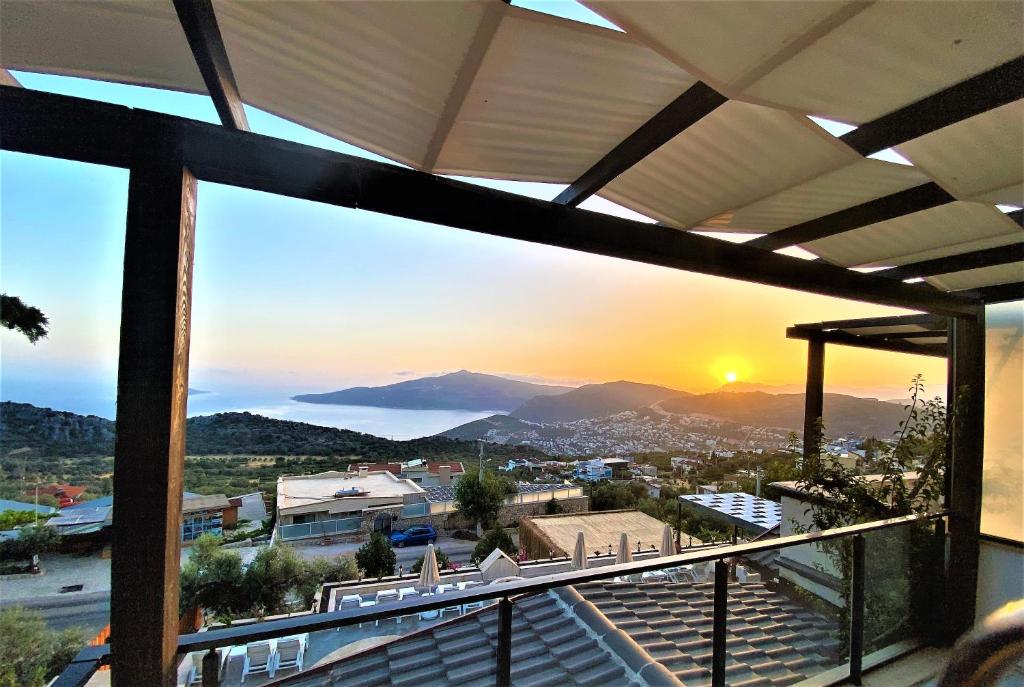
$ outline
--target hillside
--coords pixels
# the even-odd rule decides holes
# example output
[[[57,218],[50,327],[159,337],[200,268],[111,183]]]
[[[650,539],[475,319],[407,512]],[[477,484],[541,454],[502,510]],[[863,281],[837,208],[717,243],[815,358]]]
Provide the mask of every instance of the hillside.
[[[564,393],[572,389],[568,387],[535,384],[464,370],[435,377],[422,378],[379,387],[357,387],[326,393],[297,395],[292,398],[301,402],[325,404],[366,406],[409,409],[478,410],[511,411],[533,397]]]
[[[444,457],[469,459],[477,456],[477,446],[472,441],[459,441],[439,436],[403,441],[396,441],[347,430],[268,418],[248,413],[222,413],[189,418],[187,422],[186,451],[189,455],[356,456],[370,461]],[[94,416],[83,416],[20,403],[4,402],[0,406],[0,457],[6,457],[13,451],[28,447],[33,455],[76,457],[112,455],[114,443],[114,422]],[[25,452],[19,452],[19,461]]]
[[[680,391],[660,386],[624,381],[586,385],[556,396],[535,397],[525,402],[510,414],[513,418],[536,423],[570,422],[577,420],[602,417],[629,410],[645,407],[660,401],[686,394]]]
[[[660,402],[657,407],[666,412],[681,414],[698,414],[747,425],[783,428],[801,432],[803,426],[804,394],[772,394],[755,391],[751,392],[717,392],[708,394],[677,397]],[[906,415],[901,405],[871,399],[828,393],[824,395],[824,425],[827,436],[844,435],[848,433],[889,439]]]
[[[445,431],[440,435],[448,438],[473,441],[489,437],[514,434],[528,431],[535,426],[507,415],[494,415],[489,417],[467,423]]]

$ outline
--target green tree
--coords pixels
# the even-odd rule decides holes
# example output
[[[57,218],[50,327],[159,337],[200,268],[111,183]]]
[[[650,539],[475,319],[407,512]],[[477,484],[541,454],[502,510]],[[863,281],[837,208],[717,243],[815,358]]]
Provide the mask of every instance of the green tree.
[[[22,560],[47,551],[53,550],[59,542],[60,538],[55,529],[44,524],[21,527],[19,534],[16,538],[0,541],[0,560]]]
[[[181,570],[179,608],[181,613],[196,607],[204,608],[219,616],[229,617],[247,612],[252,604],[244,595],[241,559],[237,552],[220,548],[220,538],[210,534],[204,534],[193,543],[188,561]]]
[[[317,592],[322,585],[329,582],[338,582],[356,579],[358,573],[355,561],[351,556],[339,556],[334,558],[317,557],[311,560],[305,561],[295,588],[296,594],[301,598],[306,607],[311,606]]]
[[[393,575],[397,557],[389,541],[380,532],[373,532],[370,541],[361,546],[354,556],[358,568],[364,572],[367,577],[382,577],[386,575]]]
[[[37,520],[45,520],[54,515],[51,514],[36,513],[32,511],[27,511],[5,510],[0,513],[0,530],[10,530],[16,527],[36,522]]]
[[[25,335],[32,344],[36,343],[39,339],[47,337],[49,320],[40,309],[24,304],[18,297],[0,294],[0,324],[7,329],[16,330]]]
[[[495,522],[505,499],[507,486],[504,482],[495,476],[493,472],[485,470],[481,479],[477,468],[469,467],[456,485],[454,500],[457,510],[467,518],[477,523],[478,533],[481,529],[489,527]]]
[[[518,552],[516,546],[511,537],[506,530],[496,523],[493,527],[485,533],[477,543],[472,554],[472,560],[477,563],[483,560],[496,549],[500,549],[507,554],[514,557]]]
[[[243,579],[244,598],[249,605],[249,611],[258,616],[274,615],[286,612],[289,593],[299,584],[305,571],[303,562],[292,548],[280,544],[260,549],[246,570]]]
[[[450,561],[446,554],[439,548],[435,548],[434,550],[439,570],[443,570],[449,567]],[[425,559],[425,554],[423,555],[413,565],[410,570],[411,573],[420,573]]]
[[[85,636],[79,628],[72,628],[57,632],[47,628],[40,614],[18,607],[0,609],[0,655],[0,687],[40,687],[62,671],[74,656],[85,644]]]
[[[906,407],[907,416],[895,433],[893,445],[882,447],[873,467],[879,474],[871,479],[845,467],[822,452],[820,439],[813,444],[811,453],[801,467],[800,488],[820,496],[811,503],[810,513],[813,525],[804,530],[820,530],[912,514],[924,514],[936,507],[943,492],[947,457],[948,421],[956,422],[956,417],[947,419],[943,399],[923,400],[924,384],[922,375],[915,375],[910,387],[911,401]],[[908,527],[869,534],[866,565],[865,631],[871,649],[887,645],[912,633],[929,638],[937,627],[932,614],[942,601],[931,596],[934,586],[929,580],[941,559],[928,523],[919,523]],[[840,576],[844,595],[847,599],[852,575],[852,547],[848,539],[823,542],[822,547],[832,560]],[[840,608],[840,646],[846,646],[845,634],[848,627],[848,608]],[[892,575],[893,562],[908,557],[910,569],[904,575]],[[905,480],[905,474],[912,471],[917,475],[913,481]],[[959,395],[954,407],[961,403]]]

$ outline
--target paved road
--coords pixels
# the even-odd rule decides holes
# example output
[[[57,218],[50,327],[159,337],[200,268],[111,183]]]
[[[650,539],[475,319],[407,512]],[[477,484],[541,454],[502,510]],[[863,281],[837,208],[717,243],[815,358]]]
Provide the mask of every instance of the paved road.
[[[5,602],[3,606],[21,606],[32,609],[40,613],[49,627],[59,630],[71,627],[82,627],[90,640],[109,623],[110,601],[110,591],[88,593],[74,593],[57,596],[48,596],[31,599],[20,599],[15,602]]]

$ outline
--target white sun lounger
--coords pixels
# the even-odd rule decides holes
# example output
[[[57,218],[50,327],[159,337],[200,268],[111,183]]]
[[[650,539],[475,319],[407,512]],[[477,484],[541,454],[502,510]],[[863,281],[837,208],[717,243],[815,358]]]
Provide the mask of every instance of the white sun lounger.
[[[269,642],[265,641],[252,643],[247,645],[242,669],[241,682],[245,681],[246,676],[250,674],[266,672],[271,678],[273,675],[272,669],[274,658],[274,653]]]
[[[273,672],[280,670],[295,668],[299,671],[302,671],[304,654],[308,638],[308,634],[304,634],[299,636],[286,638],[277,640],[276,647],[276,657],[274,669],[270,676],[273,677]]]

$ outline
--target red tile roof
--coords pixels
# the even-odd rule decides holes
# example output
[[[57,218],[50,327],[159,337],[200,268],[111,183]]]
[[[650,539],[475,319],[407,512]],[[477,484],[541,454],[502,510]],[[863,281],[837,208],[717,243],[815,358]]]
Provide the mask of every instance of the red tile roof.
[[[72,499],[77,499],[86,491],[86,487],[82,487],[65,484],[53,484],[39,487],[39,493],[57,497],[58,493]],[[35,493],[33,490],[25,493]]]

